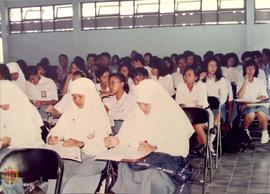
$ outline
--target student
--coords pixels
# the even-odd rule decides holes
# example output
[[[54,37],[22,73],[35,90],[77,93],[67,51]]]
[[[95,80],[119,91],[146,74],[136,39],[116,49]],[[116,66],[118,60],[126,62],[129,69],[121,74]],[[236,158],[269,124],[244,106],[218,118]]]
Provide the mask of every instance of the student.
[[[10,80],[11,82],[11,77],[8,67],[4,64],[0,64],[0,80]]]
[[[97,77],[97,84],[96,82],[95,86],[101,97],[101,98],[108,97],[110,94],[109,83],[109,79],[110,73],[109,68],[108,68],[104,66],[99,66],[95,73]]]
[[[237,97],[241,99],[244,99],[248,101],[260,100],[264,100],[269,97],[268,96],[265,85],[261,80],[257,78],[258,74],[258,67],[254,61],[250,60],[244,64],[243,69],[243,76],[245,77],[245,81],[242,81],[237,84]],[[257,117],[262,128],[262,134],[261,143],[264,144],[268,142],[269,138],[268,130],[267,128],[268,126],[269,110],[268,108],[263,106],[247,107],[244,106],[244,110],[243,108],[242,113],[244,116],[244,121],[243,125],[244,129],[250,137],[249,133],[248,128],[253,121],[255,117]]]
[[[150,64],[151,59],[152,61],[152,54],[148,52],[144,54],[144,64],[145,66],[149,66]]]
[[[186,51],[184,54],[186,58],[187,63],[188,67],[190,65],[194,65],[195,60],[194,56],[195,56],[193,52],[191,51]]]
[[[181,54],[181,55],[178,56],[177,61],[177,66],[178,66],[176,70],[177,71],[172,74],[172,75],[174,86],[174,88],[177,88],[178,84],[182,82],[183,80],[183,74],[186,67],[187,67],[186,58],[185,56]]]
[[[33,66],[29,67],[30,76],[27,83],[27,95],[28,97],[34,105],[39,111],[43,120],[47,119],[48,115],[45,111],[46,107],[50,105],[55,105],[58,100],[57,89],[56,85],[53,80],[50,79],[43,76],[38,75],[37,68]]]
[[[78,147],[82,149],[82,163],[80,163],[68,160],[64,160],[64,171],[62,185],[62,193],[94,193],[98,185],[102,171],[107,163],[103,162],[94,161],[94,156],[103,152],[106,150],[103,142],[103,138],[110,133],[110,123],[104,107],[92,81],[86,78],[80,78],[72,82],[70,90],[73,100],[70,106],[72,107],[62,115],[54,128],[51,129],[46,142],[50,145],[54,145],[60,142],[63,143],[63,147]]]
[[[140,68],[136,68],[133,73],[133,81],[134,85],[138,85],[142,80],[148,79],[149,75],[147,70],[145,68],[141,67]]]
[[[135,103],[135,99],[133,95],[129,94],[129,87],[127,83],[126,84],[126,79],[124,75],[120,73],[116,73],[118,74],[111,74],[110,77],[109,82],[110,92],[112,96],[102,99],[104,104],[110,120],[111,122],[112,130],[114,134],[117,134],[123,122],[133,107]]]
[[[237,55],[234,53],[229,53],[225,55],[225,59],[224,64],[226,65],[221,67],[223,75],[231,84],[236,84],[238,81],[238,74],[241,73],[242,73],[242,68],[239,64],[239,60]]]
[[[132,79],[131,78],[133,70],[131,65],[128,63],[122,63],[119,67],[119,73],[123,74],[124,75],[129,87],[129,91],[133,91],[134,88],[134,84]]]
[[[97,68],[97,55],[92,53],[90,53],[89,55],[88,53],[86,60],[87,64],[86,68],[88,72],[90,77],[89,77],[95,84],[96,82],[96,77],[95,72]]]
[[[163,172],[155,169],[155,167],[169,167],[171,162],[178,165],[170,169],[176,173],[180,171],[185,174],[186,170],[187,158],[189,151],[189,139],[194,131],[187,117],[183,111],[164,89],[163,87],[153,80],[147,79],[139,83],[135,88],[136,104],[133,109],[125,120],[117,136],[109,136],[104,140],[106,147],[127,147],[141,151],[148,151],[152,153],[139,163],[126,165],[125,163],[120,163],[118,167],[118,178],[112,190],[117,193],[172,193],[176,190],[177,181]],[[141,162],[151,167],[138,168]],[[186,184],[183,185],[184,180],[180,185],[185,191]]]
[[[136,54],[132,59],[131,63],[134,69],[141,67],[144,67],[148,72],[150,76],[151,73],[151,69],[150,65],[148,66],[144,66],[144,59],[142,55],[140,54]]]
[[[8,80],[1,80],[0,83],[0,138],[0,148],[8,148],[4,150],[1,150],[0,157],[0,162],[4,155],[13,149],[18,148],[26,148],[38,146],[42,145],[41,134],[41,130],[40,128],[42,124],[41,119],[37,111],[29,101],[26,95],[13,83]]]
[[[28,66],[25,61],[20,59],[21,60],[16,61],[22,71],[24,75],[26,80],[27,80],[28,76],[29,78]]]
[[[169,72],[168,68],[162,59],[158,59],[153,60],[150,65],[151,67],[151,78],[158,81],[171,96],[174,96],[175,94],[175,90],[173,84],[173,79]]]
[[[40,63],[39,63],[35,66],[37,66],[38,74],[40,76],[48,77],[49,79],[49,76],[47,74],[48,70],[48,66],[44,64]]]
[[[182,108],[185,107],[191,107],[204,108],[204,109],[208,107],[207,94],[207,92],[205,84],[200,82],[198,84],[198,76],[199,76],[195,66],[189,66],[185,69],[183,77],[184,81],[178,84],[177,90],[176,93],[176,101]],[[206,143],[206,135],[204,131],[206,125],[202,124],[195,124],[193,126],[197,134],[197,139],[199,143],[205,145]]]
[[[101,65],[109,68],[111,63],[111,56],[108,52],[104,52],[99,55],[100,60],[99,64]]]
[[[114,55],[112,58],[112,62],[109,68],[110,68],[110,72],[113,73],[117,73],[119,70],[119,65],[120,59],[118,55]]]
[[[59,65],[57,67],[57,71],[58,81],[61,83],[63,83],[68,73],[69,69],[68,64],[69,64],[67,55],[65,54],[60,54],[58,57],[58,61]]]
[[[10,62],[12,63],[8,63],[7,66],[9,69],[9,70],[11,77],[11,81],[17,85],[25,94],[26,92],[26,80],[22,71],[19,66],[16,62]]]
[[[177,61],[178,55],[175,53],[173,53],[172,55],[171,53],[170,60],[174,68],[175,71],[177,68]]]

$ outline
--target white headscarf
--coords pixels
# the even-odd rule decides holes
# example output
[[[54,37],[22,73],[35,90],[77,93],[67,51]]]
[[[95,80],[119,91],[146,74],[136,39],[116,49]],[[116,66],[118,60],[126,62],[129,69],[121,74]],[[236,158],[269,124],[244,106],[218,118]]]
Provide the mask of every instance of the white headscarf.
[[[7,64],[7,66],[9,69],[10,73],[17,73],[19,74],[18,79],[14,81],[13,79],[12,82],[16,84],[25,94],[26,92],[26,80],[24,75],[18,64],[19,63],[13,62],[11,62]]]
[[[84,152],[89,155],[95,155],[102,152],[106,150],[103,140],[110,132],[110,123],[106,112],[104,106],[94,85],[92,81],[86,78],[79,78],[72,82],[70,90],[70,94],[79,94],[85,96],[85,103],[83,108],[79,108],[72,100],[71,108],[63,113],[55,127],[51,130],[49,135],[57,136],[60,138],[68,139],[71,138],[76,140],[85,142],[85,146],[83,149]]]
[[[0,105],[9,105],[9,109],[7,110],[0,109],[0,138],[5,137],[11,137],[11,143],[10,147],[19,148],[38,146],[42,143],[41,136],[41,131],[40,126],[43,125],[40,116],[37,111],[35,107],[31,104],[27,97],[16,85],[11,82],[7,80],[0,80]]]
[[[137,98],[137,102],[146,103],[151,105],[151,109],[148,115],[144,114],[142,110],[136,105],[133,110],[125,120],[118,136],[120,140],[120,145],[138,148],[139,142],[146,141],[152,145],[157,146],[157,151],[167,153],[171,155],[187,157],[189,150],[189,139],[194,130],[186,115],[160,84],[153,80],[147,79],[139,83],[135,88],[135,94]]]

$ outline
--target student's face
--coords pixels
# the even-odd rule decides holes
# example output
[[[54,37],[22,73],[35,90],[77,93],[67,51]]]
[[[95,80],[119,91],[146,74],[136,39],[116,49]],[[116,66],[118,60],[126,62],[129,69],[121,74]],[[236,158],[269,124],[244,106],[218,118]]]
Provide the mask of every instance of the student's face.
[[[134,68],[136,68],[143,67],[143,66],[139,60],[138,61],[134,60],[131,62]]]
[[[256,69],[255,70],[255,66],[249,66],[247,67],[246,68],[246,75],[249,77],[253,77],[255,73]]]
[[[32,84],[37,85],[40,79],[38,75],[30,75],[29,80]]]
[[[125,66],[120,69],[120,73],[122,73],[127,79],[129,76],[129,71],[127,67]]]
[[[100,83],[101,83],[108,86],[109,84],[109,78],[110,74],[108,71],[104,73],[100,78]]]
[[[172,64],[176,64],[177,62],[176,61],[176,57],[171,57]]]
[[[264,51],[262,54],[262,61],[265,65],[266,64],[269,62],[269,58]]]
[[[118,58],[117,57],[113,57],[112,60],[113,65],[114,64],[118,64],[119,62]]]
[[[147,78],[146,77],[141,75],[138,75],[134,77],[133,80],[134,84],[137,85],[143,80]]]
[[[216,73],[217,69],[217,63],[214,61],[210,61],[208,64],[208,73],[214,75]]]
[[[88,66],[92,66],[96,64],[96,62],[94,58],[93,57],[89,57],[87,60],[87,62]]]
[[[194,84],[197,78],[197,76],[195,76],[194,72],[191,68],[190,70],[186,71],[184,75],[184,79],[183,77],[185,84],[190,85],[190,84]]]
[[[66,57],[62,56],[60,57],[59,58],[59,64],[64,67],[68,66],[68,59]]]
[[[80,109],[84,107],[85,101],[85,96],[80,94],[72,94],[73,102],[76,103],[74,104],[78,106],[79,109],[80,107]]]
[[[235,62],[234,58],[229,58],[227,63],[227,67],[233,67],[235,64]]]
[[[142,111],[147,115],[150,113],[151,109],[151,104],[144,103],[140,102],[137,102],[137,104]]]
[[[110,91],[112,94],[115,94],[122,89],[123,89],[124,85],[124,83],[119,80],[119,79],[115,77],[111,77],[109,81],[109,85]]]
[[[151,67],[151,71],[152,75],[158,77],[158,69],[152,68]]]
[[[194,64],[194,56],[188,56],[187,59],[187,64],[190,65]]]
[[[79,69],[76,64],[72,63],[71,66],[70,70],[71,72],[72,73],[73,73],[79,70]]]
[[[185,69],[187,65],[186,61],[183,57],[182,59],[179,59],[178,62],[178,66],[181,72],[183,72]]]
[[[150,62],[150,56],[149,55],[145,55],[144,58],[144,59],[146,62]]]
[[[37,71],[38,69],[38,74],[41,76],[45,76],[46,72],[42,66],[38,66]]]
[[[110,63],[110,59],[106,57],[102,56],[104,57],[101,57],[100,61],[101,65],[107,66],[108,67]]]
[[[13,73],[9,74],[11,75],[11,80],[16,81],[19,77],[19,73]]]

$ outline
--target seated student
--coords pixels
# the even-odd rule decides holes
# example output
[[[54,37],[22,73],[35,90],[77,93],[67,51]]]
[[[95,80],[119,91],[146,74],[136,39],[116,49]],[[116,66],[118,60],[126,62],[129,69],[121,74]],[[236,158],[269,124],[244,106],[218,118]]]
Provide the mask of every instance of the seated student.
[[[86,68],[88,72],[90,77],[89,77],[95,84],[96,82],[96,77],[95,72],[97,68],[97,55],[93,53],[89,53],[87,56],[86,61],[87,63]]]
[[[30,76],[27,83],[27,88],[26,92],[28,97],[33,104],[39,111],[43,120],[46,120],[49,114],[45,112],[46,107],[50,105],[55,105],[58,100],[57,89],[56,85],[53,80],[50,79],[39,75],[38,74],[37,68],[33,66],[30,66],[29,69]]]
[[[132,95],[128,93],[129,91],[129,87],[126,82],[125,76],[123,74],[119,73],[117,74],[111,74],[110,77],[109,82],[110,92],[113,96],[108,97],[103,99],[104,104],[110,120],[111,121],[112,131],[116,134],[117,134],[123,122],[133,107],[135,103],[135,99]]]
[[[49,145],[54,145],[60,142],[65,147],[77,147],[82,148],[82,163],[75,162],[70,160],[64,160],[64,172],[62,184],[62,193],[94,193],[98,185],[102,171],[107,163],[103,162],[94,161],[93,157],[97,154],[103,153],[106,149],[103,142],[103,138],[110,133],[110,123],[106,111],[92,81],[86,78],[79,78],[72,82],[70,90],[73,100],[70,105],[71,107],[68,111],[64,112],[57,123],[55,127],[50,130],[47,140]]]
[[[55,118],[62,116],[60,115],[71,107],[69,106],[72,101],[71,95],[69,89],[68,91],[62,98],[58,103],[53,106],[54,105],[50,105],[46,108],[46,112],[50,113],[53,117],[57,117]],[[78,70],[79,71],[75,71],[72,75],[72,81],[73,81],[79,78],[84,77],[85,77],[85,75],[82,71]],[[70,89],[70,84],[73,82],[69,82],[69,87]]]
[[[142,80],[148,79],[149,75],[147,70],[145,68],[141,67],[140,68],[136,68],[133,73],[133,81],[134,85],[138,85]]]
[[[179,55],[177,58],[177,66],[178,66],[176,70],[177,71],[173,73],[172,76],[174,84],[174,88],[177,88],[178,84],[182,82],[183,80],[183,74],[185,69],[187,65],[186,61],[186,57],[183,55]]]
[[[10,80],[11,82],[11,77],[8,67],[4,64],[0,64],[0,80]]]
[[[99,66],[95,73],[97,78],[97,84],[96,82],[95,86],[101,97],[101,98],[108,97],[110,95],[109,80],[110,72],[108,67],[102,65],[100,66]]]
[[[150,67],[151,65],[151,78],[158,81],[171,96],[174,96],[175,94],[175,90],[173,84],[173,80],[171,74],[169,74],[169,72],[168,68],[162,59],[160,59],[156,58],[156,59],[152,61]]]
[[[148,72],[150,76],[151,74],[151,70],[150,66],[145,66],[144,63],[144,59],[142,55],[141,54],[137,54],[132,58],[131,63],[134,69],[141,67],[144,67]]]
[[[181,170],[183,176],[189,177],[186,173],[187,158],[189,151],[189,139],[194,130],[183,110],[179,106],[164,89],[162,86],[153,80],[147,79],[139,83],[135,88],[136,104],[133,109],[125,120],[117,136],[109,136],[104,139],[106,147],[112,147],[116,146],[136,149],[140,151],[151,152],[151,154],[138,163],[128,164],[120,163],[118,167],[118,178],[112,190],[116,193],[171,193],[175,192],[176,185],[181,186],[184,191],[186,187],[185,181],[179,181],[184,177],[178,174]],[[174,171],[174,177],[162,172],[164,166],[166,170]],[[160,166],[162,170],[156,170]],[[139,165],[143,163],[143,168]]]
[[[255,63],[254,61],[250,60],[244,64],[243,69],[243,74],[245,78],[245,81],[239,82],[237,85],[237,97],[241,99],[244,99],[248,101],[261,100],[268,98],[268,93],[267,95],[266,87],[262,80],[261,80],[257,78],[258,74],[258,67]],[[261,143],[263,144],[268,142],[269,138],[269,136],[267,128],[268,126],[269,110],[267,107],[261,106],[256,106],[254,107],[244,107],[242,113],[244,116],[244,129],[250,137],[248,129],[249,125],[253,122],[254,118],[257,117],[262,128],[262,134]]]
[[[119,65],[120,59],[118,55],[114,55],[112,58],[112,60],[109,68],[111,73],[117,73],[119,70]]]
[[[239,65],[239,61],[238,56],[234,53],[230,53],[226,54],[224,58],[225,58],[224,65],[226,65],[221,67],[223,75],[231,84],[236,84],[238,81],[238,75],[240,71],[242,74],[242,67],[243,66]]]
[[[121,63],[119,67],[119,73],[123,74],[125,77],[129,87],[129,89],[131,92],[134,88],[134,84],[132,79],[131,78],[133,70],[131,65],[128,63]]]
[[[194,65],[195,63],[195,54],[191,51],[185,51],[183,54],[185,55],[188,67],[190,65]]]
[[[29,78],[28,66],[25,61],[20,59],[21,60],[16,61],[23,73],[26,80],[27,80],[28,76]]]
[[[13,83],[8,80],[0,80],[0,142],[0,160],[9,152],[13,149],[18,148],[24,148],[40,146],[42,144],[41,135],[41,130],[40,128],[42,124],[41,119],[35,108],[29,101],[26,95]],[[8,148],[3,150],[1,148]]]
[[[104,52],[99,55],[99,60],[98,64],[99,64],[108,68],[110,68],[111,60],[111,56],[108,52]]]
[[[148,52],[144,54],[144,64],[145,66],[149,66],[152,59],[152,54]]]
[[[64,82],[69,70],[69,65],[68,58],[66,54],[60,54],[58,57],[58,61],[59,65],[57,67],[57,79],[60,86],[61,86],[65,83]]]
[[[12,63],[8,63],[7,66],[9,69],[9,70],[11,77],[11,81],[17,85],[25,94],[26,92],[26,80],[22,71],[19,66],[16,62],[10,62]]]
[[[185,70],[183,80],[184,78],[184,82],[179,83],[177,88],[176,95],[176,102],[182,107],[191,107],[206,108],[210,105],[208,105],[207,96],[207,92],[205,84],[200,82],[198,84],[198,73],[195,66],[188,66]],[[204,131],[205,127],[205,124],[195,124],[193,126],[197,134],[197,139],[200,144],[206,144],[206,135]]]
[[[178,54],[174,53],[172,55],[171,53],[170,60],[173,66],[175,71],[176,71],[177,67],[177,62]]]

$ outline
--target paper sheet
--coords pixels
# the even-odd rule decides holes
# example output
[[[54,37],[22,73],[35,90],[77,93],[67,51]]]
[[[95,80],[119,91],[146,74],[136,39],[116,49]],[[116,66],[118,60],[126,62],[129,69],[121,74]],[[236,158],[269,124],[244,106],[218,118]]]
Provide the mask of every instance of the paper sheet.
[[[93,159],[98,160],[110,160],[114,161],[129,160],[138,160],[146,156],[151,152],[143,152],[128,148],[119,147],[115,147],[102,153],[98,155]]]
[[[260,100],[255,100],[241,99],[235,99],[236,102],[248,104],[255,103],[259,103],[262,101]]]
[[[63,142],[59,142],[58,144],[54,145],[50,145],[46,144],[40,147],[43,148],[53,150],[59,154],[61,158],[66,159],[68,159],[73,160],[78,162],[82,162],[81,153],[81,152],[80,148],[76,147],[65,147],[63,146]]]

